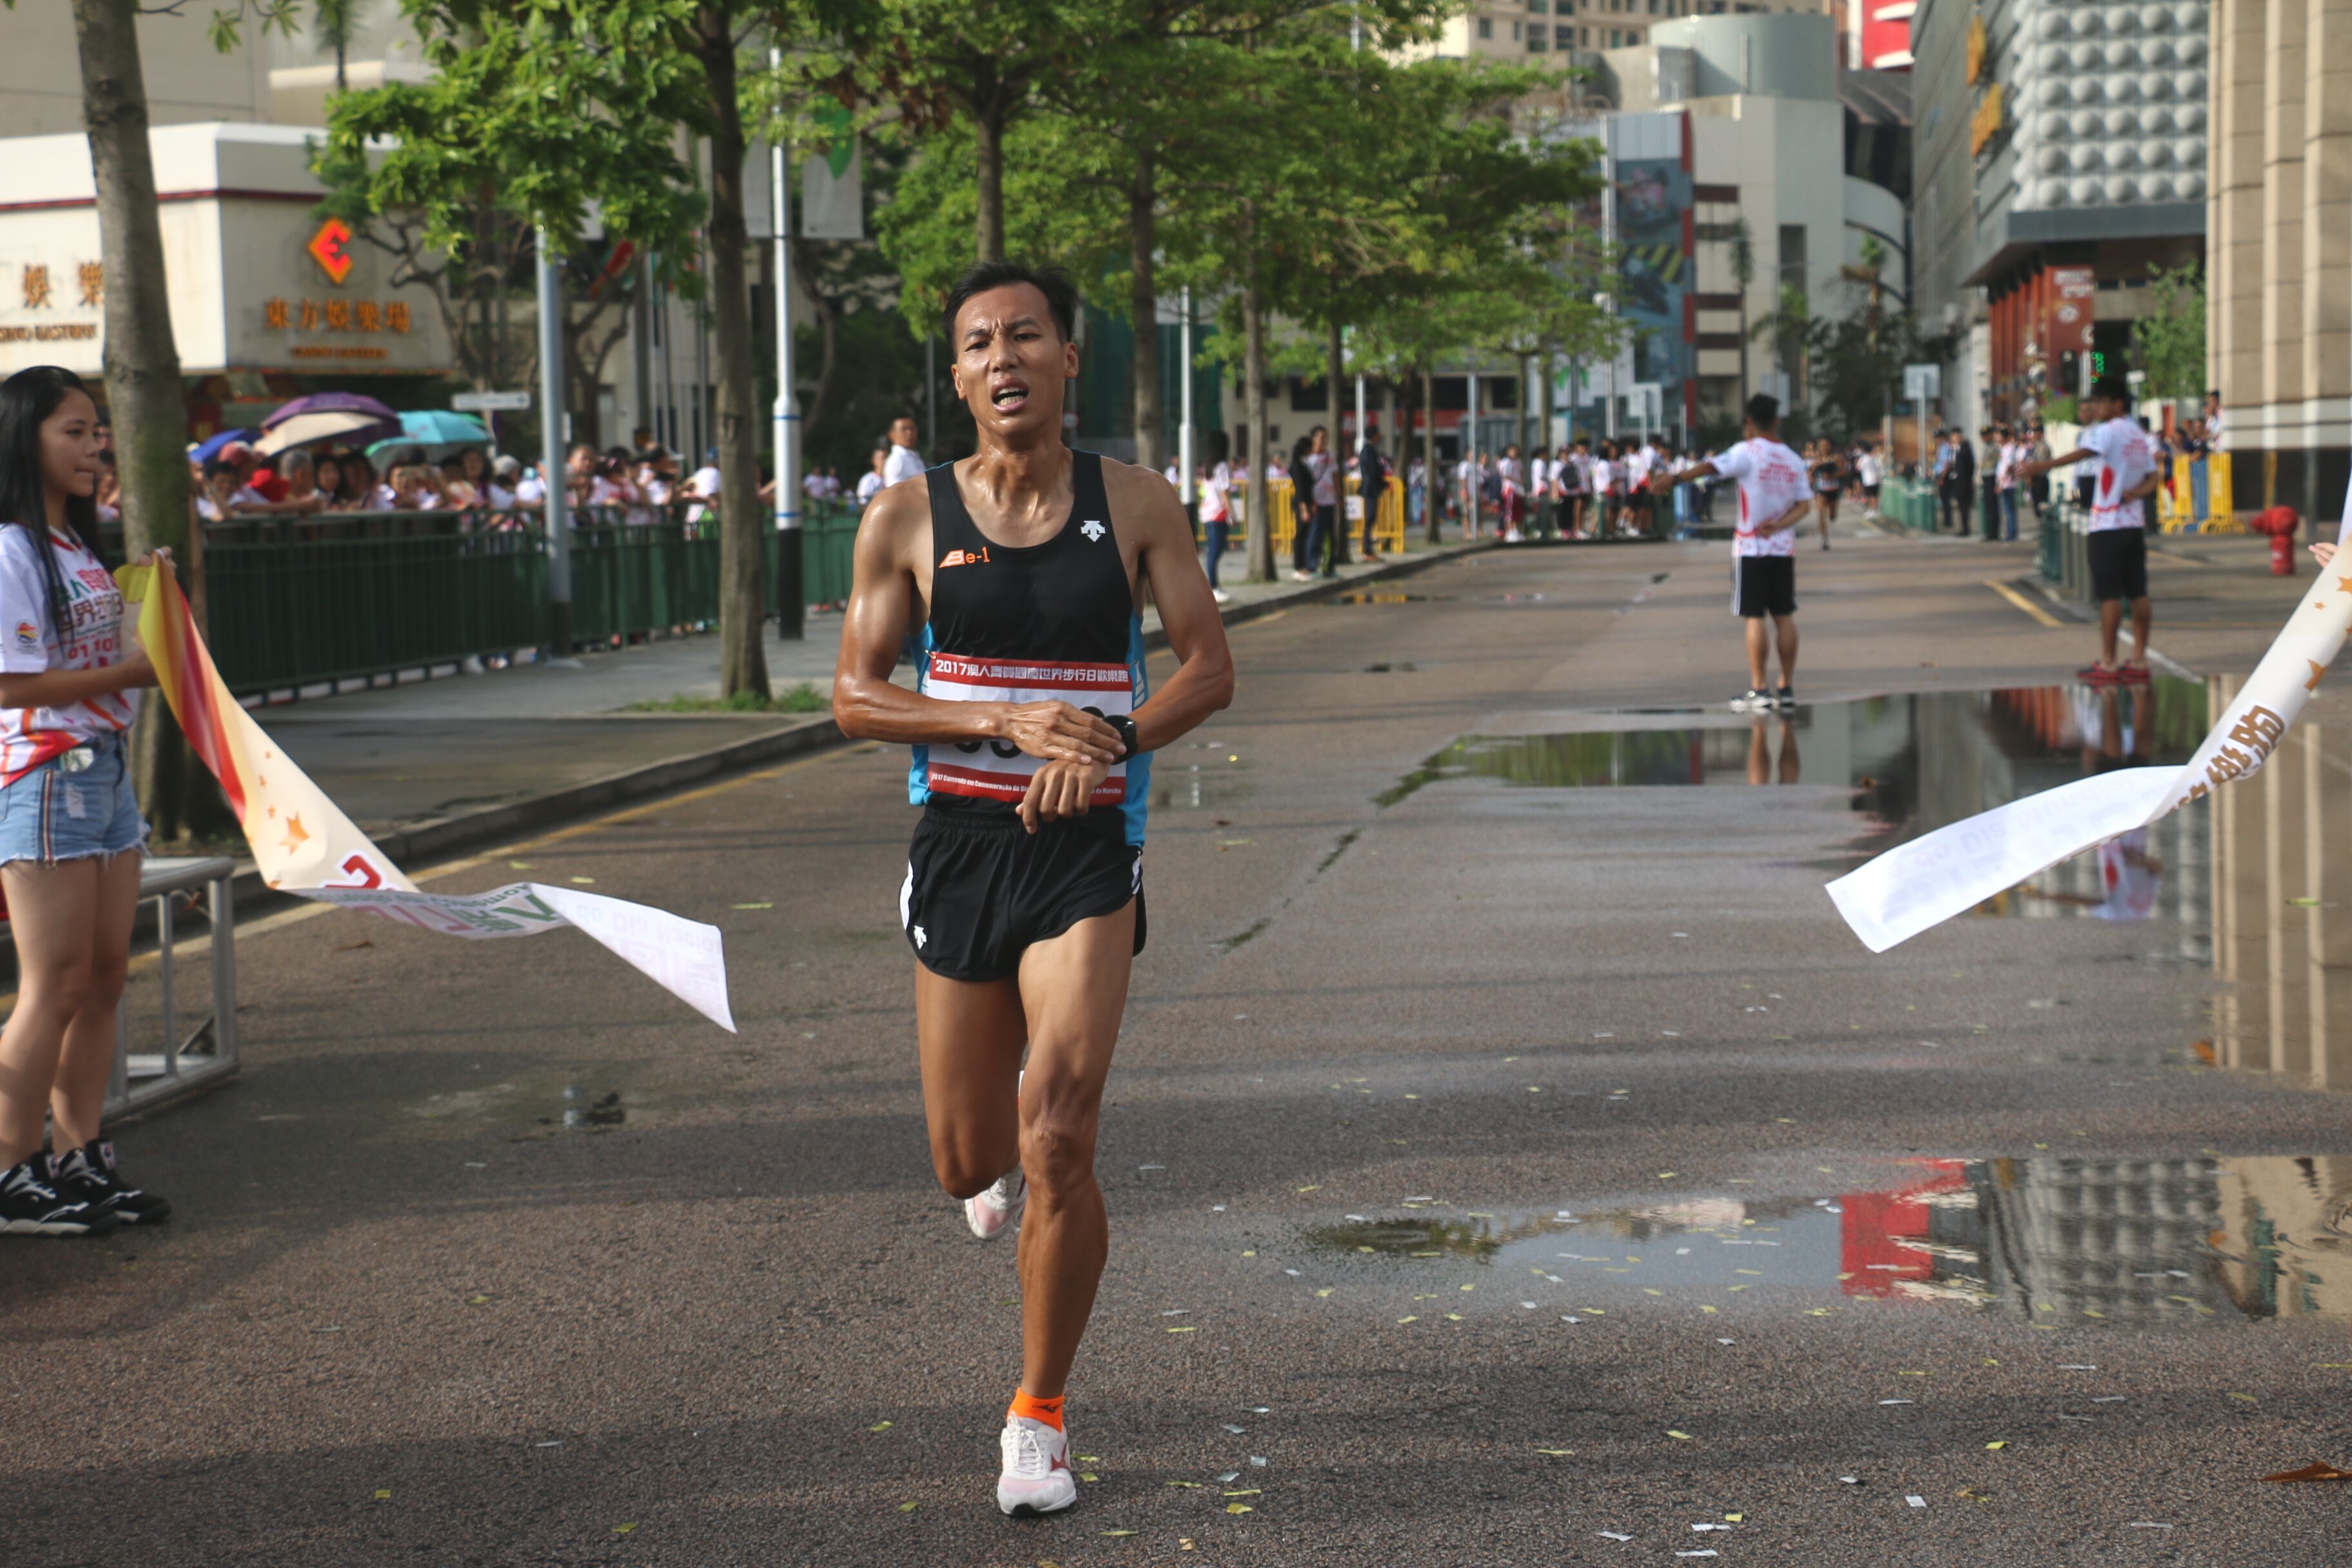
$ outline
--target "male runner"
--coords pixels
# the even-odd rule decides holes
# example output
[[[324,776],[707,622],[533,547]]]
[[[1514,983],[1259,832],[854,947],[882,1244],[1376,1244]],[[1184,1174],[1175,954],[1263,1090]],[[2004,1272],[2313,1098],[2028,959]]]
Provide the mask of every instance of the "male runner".
[[[908,796],[926,809],[914,835],[898,908],[916,960],[916,1012],[925,1108],[935,1173],[982,1238],[1001,1235],[1027,1206],[1017,1254],[1023,1307],[1024,1368],[1002,1435],[998,1506],[1008,1515],[1055,1512],[1076,1500],[1062,1409],[1066,1380],[1106,1258],[1107,1218],[1092,1166],[1099,1108],[1135,955],[1146,938],[1140,872],[1150,757],[1230,701],[1234,676],[1221,623],[1177,494],[1157,473],[1068,448],[1061,440],[1063,388],[1077,373],[1075,288],[1064,274],[993,261],[969,268],[948,296],[944,319],[954,387],[975,420],[977,453],[880,492],[860,523],[833,706],[845,734],[914,746]],[[1147,583],[1181,667],[1148,704],[1139,603]],[[919,659],[916,691],[889,681],[903,646]]]
[[[2098,458],[2087,546],[2093,597],[2100,605],[2101,653],[2097,662],[2078,671],[2080,678],[2094,685],[2122,679],[2134,682],[2148,680],[2148,641],[2152,615],[2147,582],[2143,499],[2156,489],[2158,471],[2153,440],[2130,415],[2131,399],[2127,384],[2118,376],[2098,379],[2083,405],[2087,422],[2074,451],[2020,466],[2017,472],[2028,479],[2086,458]],[[2126,599],[2130,602],[2135,651],[2128,664],[2117,660],[2117,640]]]
[[[1770,395],[1758,394],[1746,405],[1742,441],[1682,475],[1685,483],[1721,475],[1738,482],[1738,514],[1734,541],[1735,583],[1732,613],[1743,618],[1751,686],[1730,704],[1738,711],[1793,710],[1793,671],[1799,640],[1795,618],[1793,531],[1812,505],[1806,463],[1777,438],[1780,405]],[[1776,694],[1767,683],[1769,646],[1763,619],[1774,620],[1781,681]],[[1654,487],[1671,481],[1662,473],[1653,479]]]

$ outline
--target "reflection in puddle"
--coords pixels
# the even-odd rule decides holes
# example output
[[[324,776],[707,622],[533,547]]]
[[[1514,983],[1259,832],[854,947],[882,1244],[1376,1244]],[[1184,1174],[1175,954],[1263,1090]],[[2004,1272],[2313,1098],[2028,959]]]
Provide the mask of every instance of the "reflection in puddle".
[[[2214,702],[2205,682],[2159,676],[2146,687],[2097,689],[2081,685],[1905,694],[1808,705],[1791,715],[1642,711],[1588,715],[1570,732],[1462,738],[1377,797],[1385,808],[1444,779],[1483,778],[1528,788],[1815,784],[1851,790],[1863,831],[1842,858],[1821,863],[1823,872],[1842,871],[1914,837],[2089,774],[2122,767],[2184,763],[2202,739]],[[2210,812],[2200,804],[2055,868],[1984,906],[1979,913],[2178,922],[2180,956],[2197,963],[2210,960],[2204,913]]]
[[[618,1091],[612,1091],[591,1100],[583,1090],[569,1086],[563,1092],[567,1104],[562,1113],[561,1124],[567,1129],[599,1129],[625,1124],[627,1113]]]
[[[1734,1310],[1746,1292],[1832,1300],[1859,1297],[1959,1302],[2035,1323],[2184,1325],[2311,1316],[2352,1320],[2352,1157],[2129,1161],[1917,1161],[1915,1180],[1892,1189],[1823,1198],[1763,1200],[1706,1196],[1512,1215],[1469,1212],[1422,1199],[1397,1215],[1358,1218],[1306,1233],[1307,1245],[1325,1253],[1475,1262],[1540,1278],[1564,1309],[1630,1307],[1654,1300],[1702,1310]]]
[[[2221,1065],[2307,1078],[2315,1088],[2352,1088],[2352,826],[2341,806],[2347,775],[2352,773],[2352,731],[2306,723],[2291,729],[2261,773],[2213,793],[2208,917],[2216,977],[2234,984],[2213,999],[2213,1037],[2206,1052]],[[2225,703],[2235,696],[2235,680],[2223,679],[2216,700]]]

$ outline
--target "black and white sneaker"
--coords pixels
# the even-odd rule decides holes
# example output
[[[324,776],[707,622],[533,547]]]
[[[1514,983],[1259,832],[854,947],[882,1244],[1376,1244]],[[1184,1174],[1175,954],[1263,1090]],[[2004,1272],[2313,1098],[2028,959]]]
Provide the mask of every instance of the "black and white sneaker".
[[[1730,700],[1729,706],[1732,710],[1739,712],[1764,712],[1771,710],[1774,705],[1774,699],[1770,691],[1756,689],[1750,689],[1742,695]]]
[[[114,1213],[96,1208],[83,1197],[62,1195],[50,1182],[50,1157],[45,1152],[37,1152],[0,1174],[0,1234],[42,1237],[105,1236],[118,1229],[121,1222]]]
[[[167,1218],[173,1207],[166,1199],[131,1185],[123,1180],[111,1141],[97,1140],[54,1160],[55,1187],[63,1197],[86,1201],[96,1210],[110,1214],[125,1224],[150,1224]]]
[[[1793,711],[1797,705],[1791,686],[1784,685],[1778,689],[1773,700],[1773,706],[1779,710],[1783,712]]]

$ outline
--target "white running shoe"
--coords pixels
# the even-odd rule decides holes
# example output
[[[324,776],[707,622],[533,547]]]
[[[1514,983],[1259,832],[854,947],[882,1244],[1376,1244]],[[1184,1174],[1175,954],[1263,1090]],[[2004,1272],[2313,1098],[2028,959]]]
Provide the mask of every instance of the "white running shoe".
[[[963,1201],[964,1215],[971,1233],[986,1241],[1014,1226],[1025,1202],[1025,1176],[1017,1165],[980,1194]]]
[[[1029,1418],[1009,1415],[1000,1439],[1002,1469],[997,1486],[999,1510],[1010,1517],[1029,1517],[1056,1512],[1075,1503],[1077,1485],[1069,1467],[1067,1432]]]

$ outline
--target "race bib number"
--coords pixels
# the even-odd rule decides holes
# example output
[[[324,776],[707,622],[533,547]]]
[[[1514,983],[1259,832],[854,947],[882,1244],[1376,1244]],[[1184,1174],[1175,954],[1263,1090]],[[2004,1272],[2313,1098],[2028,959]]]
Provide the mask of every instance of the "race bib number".
[[[1104,718],[1132,714],[1134,677],[1124,663],[1033,661],[979,658],[934,653],[923,684],[923,694],[942,700],[1023,703],[1058,700]],[[1019,803],[1042,763],[1004,740],[929,746],[926,781],[931,793]],[[1126,800],[1127,768],[1124,760],[1115,763],[1088,798],[1091,805],[1118,805]]]

